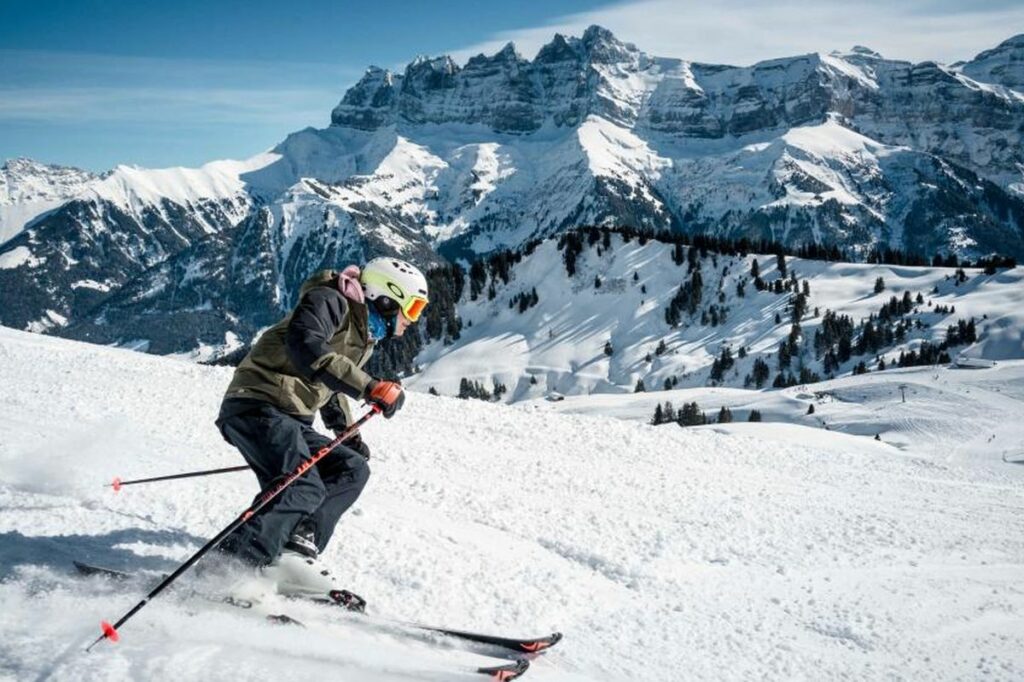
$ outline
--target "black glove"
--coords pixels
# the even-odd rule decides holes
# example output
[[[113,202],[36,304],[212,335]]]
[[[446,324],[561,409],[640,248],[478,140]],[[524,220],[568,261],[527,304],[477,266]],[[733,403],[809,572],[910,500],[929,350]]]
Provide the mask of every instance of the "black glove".
[[[357,452],[367,461],[370,459],[370,449],[363,440],[360,433],[356,431],[356,433],[341,443],[343,446]],[[339,431],[336,431],[336,435],[340,436],[343,430]]]
[[[404,404],[405,396],[400,384],[395,382],[373,379],[366,388],[365,398],[368,402],[378,407],[385,418],[390,419]]]

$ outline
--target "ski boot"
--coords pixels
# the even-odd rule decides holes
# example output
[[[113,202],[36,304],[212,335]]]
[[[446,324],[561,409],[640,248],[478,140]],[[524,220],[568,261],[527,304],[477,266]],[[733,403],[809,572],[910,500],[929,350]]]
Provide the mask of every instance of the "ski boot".
[[[272,563],[261,570],[263,576],[276,584],[276,589],[278,593],[287,597],[327,602],[352,611],[364,612],[366,603],[362,598],[346,590],[341,589],[330,572],[319,559],[312,530],[300,523],[287,542],[280,556]]]

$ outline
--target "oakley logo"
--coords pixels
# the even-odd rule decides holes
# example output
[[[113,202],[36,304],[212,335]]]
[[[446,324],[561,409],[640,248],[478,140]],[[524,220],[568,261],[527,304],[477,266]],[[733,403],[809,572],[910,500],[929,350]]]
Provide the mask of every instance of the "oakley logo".
[[[390,291],[397,296],[398,299],[404,299],[405,295],[403,291],[399,286],[392,282],[388,282],[387,285]]]

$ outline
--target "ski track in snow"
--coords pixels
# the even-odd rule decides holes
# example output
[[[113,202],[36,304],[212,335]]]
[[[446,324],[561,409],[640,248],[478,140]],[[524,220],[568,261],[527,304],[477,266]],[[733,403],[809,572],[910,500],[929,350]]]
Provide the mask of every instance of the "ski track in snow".
[[[374,612],[408,620],[514,635],[566,632],[565,642],[535,661],[525,680],[809,679],[1021,679],[1024,675],[1024,533],[1024,467],[970,459],[948,459],[854,435],[793,424],[737,424],[691,429],[660,427],[598,415],[564,414],[532,404],[510,407],[414,393],[394,421],[373,420],[363,431],[373,451],[371,484],[344,520],[325,556],[343,585],[367,597]],[[19,680],[232,679],[450,680],[475,678],[451,673],[454,667],[482,664],[486,659],[454,647],[398,639],[351,616],[310,605],[287,605],[282,611],[326,625],[303,630],[280,627],[188,597],[188,584],[156,599],[122,629],[123,642],[83,654],[101,618],[113,620],[143,596],[144,583],[121,585],[72,577],[72,557],[116,567],[165,571],[241,512],[257,489],[249,473],[130,487],[115,495],[102,485],[110,480],[232,465],[242,461],[212,425],[230,370],[0,329],[0,546],[0,677]],[[821,407],[839,421],[847,404],[837,399]],[[997,374],[978,373],[978,386],[999,387]],[[1019,400],[1019,379],[1000,394],[1003,400]],[[906,424],[906,440],[920,439],[912,414]],[[741,393],[779,397],[785,392]]]

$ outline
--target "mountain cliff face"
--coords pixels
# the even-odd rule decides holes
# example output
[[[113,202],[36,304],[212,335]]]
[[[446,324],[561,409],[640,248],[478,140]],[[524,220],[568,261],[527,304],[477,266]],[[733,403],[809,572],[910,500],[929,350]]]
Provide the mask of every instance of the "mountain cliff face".
[[[84,176],[47,211],[0,242],[0,322],[8,326],[50,331],[109,343],[145,340],[158,353],[224,347],[248,338],[290,304],[300,282],[316,269],[386,253],[427,264],[510,248],[584,224],[619,224],[721,236],[774,239],[792,245],[813,241],[840,245],[855,254],[886,246],[931,254],[938,251],[973,257],[993,252],[1024,257],[1024,95],[1015,90],[1021,49],[1019,36],[958,67],[888,60],[867,48],[770,60],[742,68],[649,56],[597,26],[577,38],[558,35],[530,61],[509,45],[492,56],[479,55],[461,66],[449,57],[415,59],[401,74],[373,67],[342,97],[327,128],[297,131],[270,152],[240,162],[220,160],[198,169],[149,170],[121,167],[102,177]]]
[[[886,59],[866,48],[765,61],[746,68],[653,58],[595,26],[580,39],[557,36],[529,62],[508,46],[492,57],[478,56],[460,68],[450,58],[417,59],[401,75],[373,68],[345,96],[331,117],[334,127],[394,131],[423,145],[435,159],[419,180],[432,190],[413,206],[432,224],[443,251],[455,255],[514,245],[579,222],[632,222],[649,226],[790,241],[816,238],[867,249],[881,243],[906,248],[1024,249],[1019,218],[1024,95],[975,81],[962,72],[933,63],[914,64]],[[931,210],[920,196],[923,183],[949,194],[964,186],[966,175],[993,183],[969,185],[967,204],[954,211]],[[478,183],[496,164],[505,171],[470,194],[450,172],[464,163],[467,153],[480,160],[467,182]],[[794,143],[788,132],[801,128],[836,141],[825,155]],[[753,162],[760,172],[723,197],[724,176]],[[479,144],[458,144],[475,135],[489,139],[485,154]],[[455,144],[462,164],[454,164],[448,149]],[[852,150],[844,141],[861,136]]]

